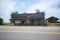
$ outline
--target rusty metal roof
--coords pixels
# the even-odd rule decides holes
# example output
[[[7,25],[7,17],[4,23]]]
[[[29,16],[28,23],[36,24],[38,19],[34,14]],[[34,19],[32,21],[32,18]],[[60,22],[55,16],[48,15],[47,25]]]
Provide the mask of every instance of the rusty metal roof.
[[[44,19],[45,18],[44,15],[45,17],[44,13],[37,14],[35,13],[30,13],[28,14],[19,14],[14,16],[14,19],[37,19],[41,18]]]

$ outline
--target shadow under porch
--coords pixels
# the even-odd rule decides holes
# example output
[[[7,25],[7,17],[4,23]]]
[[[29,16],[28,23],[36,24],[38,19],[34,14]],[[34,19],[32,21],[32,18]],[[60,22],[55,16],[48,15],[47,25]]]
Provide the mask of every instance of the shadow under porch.
[[[15,20],[15,21],[14,25],[17,26],[43,26],[44,25],[43,21],[45,20],[41,19],[30,19],[32,20],[26,19],[28,20]]]

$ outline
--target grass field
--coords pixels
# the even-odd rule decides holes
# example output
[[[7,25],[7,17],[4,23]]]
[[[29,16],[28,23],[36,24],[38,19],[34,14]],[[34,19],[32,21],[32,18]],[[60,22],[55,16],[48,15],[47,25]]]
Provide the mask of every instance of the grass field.
[[[53,26],[55,27],[56,26],[60,27],[60,23],[47,23],[46,26],[54,27]],[[5,23],[4,25],[0,25],[1,26],[15,26],[10,24],[11,23]]]
[[[47,26],[60,26],[60,23],[47,23]]]

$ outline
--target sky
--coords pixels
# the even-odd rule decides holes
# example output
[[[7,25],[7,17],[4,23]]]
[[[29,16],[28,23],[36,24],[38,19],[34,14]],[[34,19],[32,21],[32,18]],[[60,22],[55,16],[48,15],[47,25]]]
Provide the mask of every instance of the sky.
[[[45,19],[51,17],[52,16],[56,17],[60,19],[60,0],[0,0],[0,17],[4,19],[4,22],[9,22],[10,16],[11,13],[14,12],[18,11],[19,15],[21,13],[27,12],[25,13],[32,13],[36,12],[36,9],[40,9],[41,12],[45,12]]]

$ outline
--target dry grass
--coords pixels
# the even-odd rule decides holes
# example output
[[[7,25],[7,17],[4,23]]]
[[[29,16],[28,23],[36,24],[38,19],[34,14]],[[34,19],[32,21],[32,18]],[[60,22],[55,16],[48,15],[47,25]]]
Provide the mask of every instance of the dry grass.
[[[47,27],[60,27],[60,23],[47,23]],[[0,25],[1,26],[15,26],[10,24],[11,23],[5,23],[4,25]]]
[[[47,23],[47,26],[58,26],[59,28],[60,24],[60,23]]]

